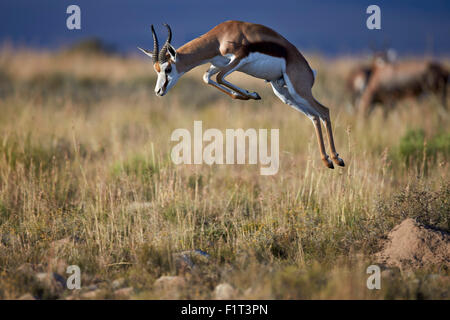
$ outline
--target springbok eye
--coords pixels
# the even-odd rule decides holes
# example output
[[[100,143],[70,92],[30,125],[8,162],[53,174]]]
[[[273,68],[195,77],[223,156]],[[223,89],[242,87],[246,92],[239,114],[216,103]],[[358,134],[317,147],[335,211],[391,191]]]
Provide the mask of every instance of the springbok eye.
[[[166,73],[170,73],[172,69],[173,68],[169,65],[165,70]]]

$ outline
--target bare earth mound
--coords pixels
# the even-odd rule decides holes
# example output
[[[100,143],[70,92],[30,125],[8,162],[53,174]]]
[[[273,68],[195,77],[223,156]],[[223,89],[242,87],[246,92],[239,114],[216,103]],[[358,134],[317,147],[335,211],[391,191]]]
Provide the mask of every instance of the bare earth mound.
[[[414,220],[408,218],[398,225],[389,233],[388,238],[384,246],[383,250],[376,255],[380,262],[391,267],[398,267],[402,269],[436,266],[445,266],[450,267],[450,234],[445,232],[434,230],[420,224]]]

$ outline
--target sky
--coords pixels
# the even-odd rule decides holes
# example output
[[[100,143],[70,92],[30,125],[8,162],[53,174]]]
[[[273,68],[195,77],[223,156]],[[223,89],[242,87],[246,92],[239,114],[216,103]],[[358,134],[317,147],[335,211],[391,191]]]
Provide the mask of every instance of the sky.
[[[437,56],[450,55],[450,0],[399,0],[375,1],[353,0],[305,0],[259,0],[255,1],[245,0],[208,0],[168,0],[164,1],[142,0],[0,0],[0,43],[10,43],[19,46],[56,49],[88,37],[97,37],[123,52],[135,52],[137,46],[152,48],[152,40],[149,25],[154,24],[162,43],[166,38],[166,30],[161,24],[165,22],[171,25],[173,32],[173,45],[177,47],[206,32],[219,23],[230,19],[252,22],[267,25],[281,34],[301,50],[317,52],[330,56],[345,54],[355,54],[367,52],[373,47],[381,49],[385,45],[394,48],[401,55],[415,55],[432,54]],[[66,26],[67,13],[66,8],[72,4],[78,5],[81,10],[81,30],[68,30]],[[381,10],[381,30],[369,30],[366,26],[367,15],[366,8],[372,4],[378,5]]]

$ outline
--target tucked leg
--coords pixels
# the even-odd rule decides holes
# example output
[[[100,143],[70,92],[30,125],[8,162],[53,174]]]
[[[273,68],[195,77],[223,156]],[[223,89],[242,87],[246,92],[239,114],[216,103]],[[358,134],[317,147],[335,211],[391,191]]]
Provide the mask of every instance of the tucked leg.
[[[236,70],[240,67],[241,60],[239,59],[234,59],[225,67],[219,72],[216,78],[218,83],[222,85],[227,87],[235,92],[236,92],[242,96],[246,97],[249,99],[260,100],[261,98],[258,93],[254,92],[250,92],[244,89],[238,87],[225,80],[226,75],[227,76]]]
[[[212,76],[220,71],[220,69],[214,66],[211,66],[205,73],[203,76],[203,80],[205,83],[210,85],[216,88],[229,96],[234,99],[246,100],[250,99],[248,97],[244,96],[232,91],[224,86],[220,85],[211,79],[211,75]]]

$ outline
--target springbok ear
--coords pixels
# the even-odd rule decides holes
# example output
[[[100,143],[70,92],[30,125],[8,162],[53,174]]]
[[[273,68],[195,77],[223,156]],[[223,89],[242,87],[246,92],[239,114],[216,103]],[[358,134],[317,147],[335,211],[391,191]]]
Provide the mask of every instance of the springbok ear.
[[[148,50],[140,48],[141,47],[137,47],[138,49],[151,58],[152,58],[152,52]]]
[[[170,44],[168,44],[168,52],[171,58],[174,63],[176,62],[176,58],[177,54],[176,49]]]

